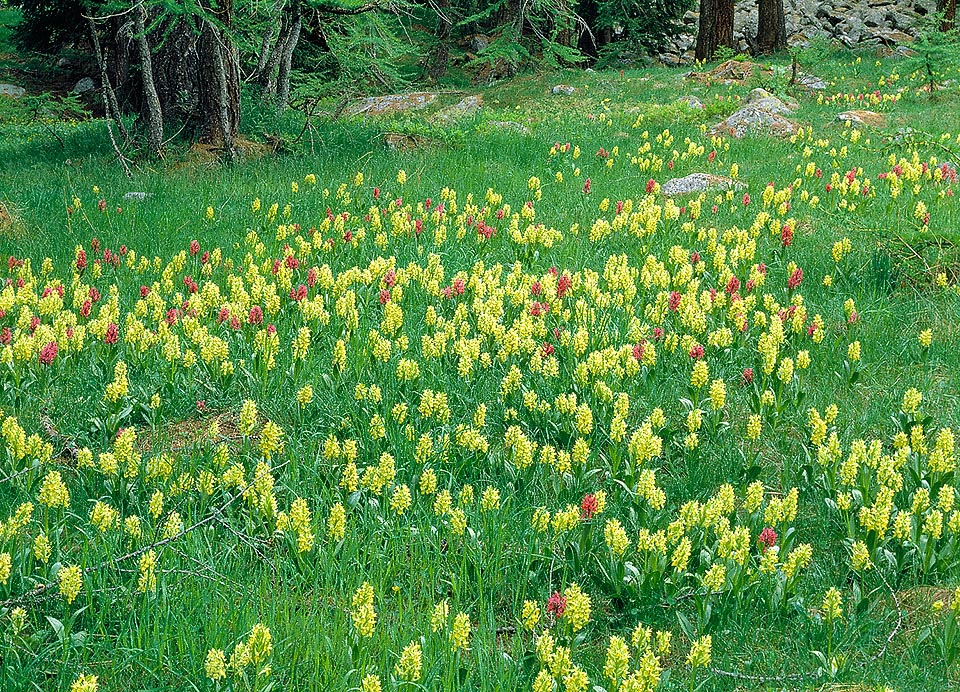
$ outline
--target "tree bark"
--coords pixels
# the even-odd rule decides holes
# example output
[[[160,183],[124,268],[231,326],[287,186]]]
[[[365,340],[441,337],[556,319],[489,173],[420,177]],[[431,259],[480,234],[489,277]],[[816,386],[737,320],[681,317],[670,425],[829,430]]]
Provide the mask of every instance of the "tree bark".
[[[938,0],[937,5],[937,12],[944,14],[941,26],[941,31],[948,31],[953,29],[955,25],[957,0]]]
[[[163,140],[163,116],[154,80],[152,60],[145,27],[146,21],[146,10],[142,2],[137,5],[134,13],[135,31],[135,40],[138,47],[142,76],[142,81],[144,96],[144,117],[147,128],[148,147],[150,154],[156,156],[160,156]]]
[[[733,35],[734,21],[734,0],[701,0],[699,25],[695,55],[697,60],[706,61],[711,60],[717,48],[721,46],[725,46],[735,50]]]
[[[436,81],[443,77],[447,71],[449,59],[449,47],[452,30],[451,4],[450,0],[437,0],[437,21],[436,38],[437,42],[428,57],[427,75],[431,80]]]
[[[294,15],[290,32],[284,45],[280,63],[278,79],[279,86],[278,106],[284,108],[289,104],[291,86],[290,81],[293,55],[299,40],[302,24],[302,16],[298,2],[294,2],[291,11]]]
[[[758,30],[756,42],[758,52],[762,54],[770,54],[787,48],[784,4],[783,0],[758,0]]]
[[[278,94],[278,81],[280,66],[283,56],[283,49],[289,40],[294,24],[282,15],[278,39],[274,45],[261,76],[261,83],[263,87],[263,95],[266,100],[271,100]]]
[[[202,122],[201,141],[221,148],[228,159],[234,159],[234,144],[238,131],[240,115],[240,83],[237,51],[229,36],[233,18],[233,0],[220,0],[215,4],[210,0],[204,0],[202,6],[211,18],[201,18],[201,26],[199,46],[199,86],[200,94],[199,105]]]

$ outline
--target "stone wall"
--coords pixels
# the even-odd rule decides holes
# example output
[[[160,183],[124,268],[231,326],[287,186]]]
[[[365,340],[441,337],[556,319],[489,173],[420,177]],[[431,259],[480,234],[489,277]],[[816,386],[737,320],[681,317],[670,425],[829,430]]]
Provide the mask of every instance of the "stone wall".
[[[813,38],[818,36],[836,40],[849,47],[881,44],[891,46],[908,39],[920,18],[936,11],[936,0],[827,0],[820,2],[813,0],[784,0],[788,42],[793,46],[804,46]],[[660,59],[669,64],[693,62],[699,13],[691,10],[684,15],[683,22],[688,29]],[[737,0],[734,31],[741,50],[748,53],[757,31],[757,0]]]

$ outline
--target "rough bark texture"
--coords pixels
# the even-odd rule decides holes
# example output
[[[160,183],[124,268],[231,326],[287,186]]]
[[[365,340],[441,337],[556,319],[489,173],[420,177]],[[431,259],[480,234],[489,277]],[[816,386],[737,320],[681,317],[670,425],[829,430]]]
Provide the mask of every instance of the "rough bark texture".
[[[785,49],[787,45],[786,26],[783,0],[758,0],[758,30],[756,42],[758,52],[762,54],[770,54]]]
[[[279,69],[278,82],[279,86],[278,103],[279,107],[287,107],[290,98],[292,62],[294,52],[299,41],[302,24],[302,17],[299,4],[295,2],[291,10],[294,15],[292,19],[292,26],[286,41],[283,46]]]
[[[449,47],[452,30],[451,4],[450,0],[438,0],[437,5],[438,10],[437,15],[436,43],[428,56],[427,75],[430,79],[435,81],[443,77],[447,71],[449,59]]]
[[[140,61],[144,101],[144,110],[143,115],[147,130],[148,149],[151,155],[160,155],[163,139],[163,114],[154,81],[153,67],[150,49],[146,34],[146,11],[143,3],[139,3],[134,13],[135,31],[135,40],[137,44]]]
[[[699,26],[696,47],[696,59],[708,61],[712,59],[715,51],[720,46],[726,46],[735,49],[733,34],[734,18],[734,0],[701,0]]]
[[[221,148],[228,158],[233,158],[235,141],[238,131],[240,111],[240,83],[237,51],[230,40],[228,33],[232,25],[233,15],[232,0],[220,0],[216,5],[207,0],[205,8],[216,21],[202,19],[199,42],[199,113],[201,120],[201,141]]]

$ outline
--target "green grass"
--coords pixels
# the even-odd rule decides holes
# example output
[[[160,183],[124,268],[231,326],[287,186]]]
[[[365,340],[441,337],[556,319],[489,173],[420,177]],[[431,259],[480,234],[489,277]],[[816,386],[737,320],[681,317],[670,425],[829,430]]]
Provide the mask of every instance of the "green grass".
[[[484,110],[454,127],[432,126],[419,114],[390,121],[320,120],[314,136],[273,156],[233,166],[198,161],[176,142],[162,163],[137,162],[130,180],[112,159],[103,121],[51,124],[63,140],[14,112],[0,119],[0,199],[23,223],[0,237],[0,256],[29,260],[30,270],[0,267],[0,277],[27,283],[0,320],[29,356],[0,367],[0,405],[25,431],[53,444],[52,458],[27,471],[42,449],[18,456],[8,438],[0,462],[0,522],[28,499],[36,505],[30,524],[0,535],[0,553],[11,553],[12,574],[0,587],[0,685],[4,690],[67,689],[80,673],[99,675],[101,689],[215,689],[203,672],[209,649],[231,650],[260,621],[273,633],[272,675],[227,679],[234,689],[357,689],[366,674],[378,674],[388,690],[399,653],[411,640],[422,642],[425,689],[529,690],[540,668],[532,637],[519,622],[525,599],[539,604],[576,581],[593,600],[590,622],[575,634],[562,619],[550,629],[596,686],[613,689],[602,673],[609,635],[629,637],[639,622],[674,635],[660,689],[690,689],[689,637],[713,636],[712,672],[695,672],[700,689],[954,689],[960,679],[936,648],[948,618],[930,607],[959,583],[955,535],[945,525],[934,563],[921,564],[927,540],[918,527],[907,543],[846,527],[810,437],[808,408],[839,407],[835,430],[846,460],[853,441],[879,439],[890,456],[904,390],[919,388],[929,449],[941,428],[960,424],[960,309],[955,185],[922,179],[893,199],[880,175],[893,169],[887,157],[959,165],[956,86],[929,98],[892,60],[833,53],[803,68],[832,80],[827,95],[902,91],[899,101],[878,104],[890,123],[855,140],[835,115],[857,103],[828,103],[801,92],[795,119],[814,134],[796,142],[759,137],[712,143],[702,130],[733,111],[753,86],[790,93],[782,74],[743,85],[701,85],[668,68],[527,76],[483,90]],[[635,547],[639,529],[665,529],[688,500],[706,501],[728,482],[738,498],[729,520],[750,530],[751,561],[760,561],[756,538],[765,522],[740,508],[746,486],[759,478],[768,501],[798,487],[798,516],[775,526],[781,542],[811,544],[814,559],[782,598],[783,574],[713,595],[708,620],[697,613],[706,599],[699,578],[717,558],[713,533],[688,526],[694,548],[687,574],[667,572],[639,585],[616,574],[624,560],[644,572]],[[757,322],[728,346],[709,346],[708,333],[732,325],[726,309],[705,313],[705,332],[654,306],[685,286],[669,250],[677,245],[704,258],[700,288],[723,292],[731,270],[744,284],[758,262],[768,271],[755,308],[770,314],[800,293],[809,318],[823,315],[824,340],[788,332],[780,357],[810,351],[811,366],[782,390],[783,412],[763,408],[763,435],[747,440],[746,421],[756,405],[754,388],[740,385],[744,367],[762,379]],[[287,243],[298,253],[291,287],[307,283],[307,267],[328,267],[335,282],[315,289],[330,319],[306,321],[279,284],[279,309],[266,317],[280,336],[275,368],[263,374],[252,325],[233,331],[216,319],[223,305],[246,321],[245,299],[230,294],[227,275],[243,275],[246,292],[256,292],[244,258],[251,252],[267,287],[280,283],[271,270]],[[646,185],[700,170],[725,175],[735,163],[747,188],[711,210],[716,192],[704,196],[700,219],[660,220],[651,236],[619,230],[593,242],[588,238],[595,219],[613,220],[617,200],[665,205]],[[202,361],[183,368],[181,352],[201,353],[202,337],[178,320],[179,354],[168,363],[158,345],[125,343],[134,316],[155,332],[186,296],[185,275],[201,286],[198,324],[228,345],[232,375]],[[299,554],[295,534],[276,530],[277,517],[236,496],[258,474],[258,435],[269,418],[285,432],[285,449],[271,459],[278,512],[306,499],[316,544]],[[658,360],[633,376],[610,371],[576,375],[581,356],[552,329],[589,332],[588,352],[652,341]],[[636,495],[629,441],[656,406],[666,413],[662,452],[643,463],[667,497],[662,511]],[[92,319],[116,286],[119,334],[116,346],[88,333],[83,349],[70,354],[61,327],[89,323],[73,300],[80,285],[101,292]],[[328,437],[359,442],[359,473],[390,452],[397,476],[381,493],[338,487],[345,461],[324,454]],[[768,181],[780,191],[800,178],[788,212],[769,207],[777,229],[792,218],[795,237],[787,249],[767,227],[755,235],[755,255],[732,265],[737,232],[754,226]],[[516,213],[534,196],[530,176],[541,180],[534,220],[563,235],[553,246],[517,244],[484,196],[490,188]],[[108,452],[117,429],[135,425],[142,460],[128,477],[77,466],[66,446]],[[504,438],[518,424],[528,440],[569,452],[580,437],[591,447],[586,463],[563,473],[535,463],[523,470]],[[727,402],[713,415],[707,393],[691,390],[691,357],[653,338],[653,326],[704,344],[711,378],[725,381]],[[577,431],[577,415],[529,411],[519,394],[501,395],[501,381],[514,364],[523,372],[523,388],[550,402],[569,392],[592,409],[593,430]],[[608,495],[605,513],[553,539],[530,524],[536,507],[556,512],[601,489]],[[387,264],[401,273],[403,321],[386,364],[374,356],[370,330],[389,335],[379,299]],[[936,492],[955,483],[954,472],[928,470],[925,452],[896,470],[895,506],[910,511],[920,487]],[[476,490],[462,537],[417,486],[427,466],[456,500],[466,483]],[[157,548],[157,589],[138,593],[139,556],[112,562],[161,539],[171,510],[194,528]],[[472,620],[469,653],[451,653],[446,632],[430,630],[431,611],[442,600]],[[392,234],[390,213],[384,214],[385,248],[364,214],[400,196],[412,218],[424,218],[423,235]],[[551,266],[575,278],[573,290],[543,318],[528,318],[533,280],[549,285]],[[813,651],[827,652],[827,635],[817,611],[829,586],[843,594],[844,616],[832,640],[838,671],[827,673]],[[374,587],[377,624],[371,639],[359,637],[349,615],[353,594],[365,580]],[[98,500],[143,521],[142,538],[95,528],[89,514]],[[846,197],[858,208],[844,212],[825,184],[857,167],[877,195]],[[93,273],[92,238],[116,253],[122,244],[152,265]],[[470,451],[456,441],[458,424],[470,425],[479,403],[487,405],[486,452]],[[419,205],[444,201],[443,188],[455,189],[458,209],[447,216],[447,240],[434,242],[435,223]],[[70,493],[69,509],[45,508],[38,495],[49,470],[59,470]],[[298,250],[295,231],[278,241],[277,224],[295,224],[337,241],[335,250]],[[162,270],[192,240],[234,262],[203,273],[199,256]],[[86,569],[82,593],[69,605],[56,591],[57,570],[73,563]],[[442,358],[429,358],[421,338],[444,332],[443,323],[428,323],[428,305],[456,329]],[[38,335],[52,334],[64,344],[52,366],[40,366],[29,319],[39,313]],[[603,526],[611,517],[620,520],[632,544],[622,560],[610,559]],[[453,349],[461,336],[492,357],[461,377]],[[297,133],[296,117],[250,112],[251,138],[281,127]],[[386,132],[413,132],[436,141],[421,151],[395,152],[382,141]],[[246,474],[238,486],[216,483],[211,496],[195,489],[202,472],[220,475],[235,462]],[[597,383],[629,396],[625,440],[614,439],[614,407]],[[488,242],[456,229],[485,205],[497,234]],[[115,405],[103,399],[120,359],[129,367],[129,390]],[[448,421],[417,411],[427,389],[447,394]],[[559,373],[551,378],[530,368],[544,341],[555,346]],[[864,573],[850,568],[853,538],[869,543],[876,567]],[[64,313],[43,314],[35,298],[62,281]],[[241,402],[256,400],[260,416],[252,437],[237,432]],[[348,516],[343,540],[327,539],[327,513],[341,501]],[[683,447],[689,407],[705,411],[697,449]],[[344,228],[367,235],[350,246],[328,224],[328,211],[352,215]],[[858,481],[870,505],[881,486],[874,467],[862,462]],[[409,485],[414,505],[400,517],[390,507],[393,484]],[[667,284],[645,283],[640,271],[649,255],[665,265]],[[358,325],[352,329],[335,305],[350,288],[355,293]],[[294,364],[290,344],[304,325],[312,333],[308,356]],[[43,531],[54,545],[48,564],[32,558],[33,539]],[[843,376],[853,340],[863,345],[856,383]],[[509,332],[535,329],[519,354],[504,351]],[[505,333],[484,332],[482,289]],[[501,508],[483,513],[479,496],[488,485],[501,491]],[[465,297],[451,302],[438,293],[458,276],[467,280]],[[160,309],[136,310],[141,285],[161,296]],[[418,380],[397,381],[399,358],[419,361]],[[356,384],[381,386],[383,402],[357,401]],[[703,113],[675,105],[680,94],[695,94],[708,105]],[[443,266],[435,287],[423,273],[433,252]],[[81,277],[73,272],[76,245],[86,248],[89,265]],[[386,438],[372,438],[368,423],[378,413],[386,421]],[[838,265],[830,249],[845,236],[853,249]],[[489,125],[504,119],[523,123],[529,136]],[[792,262],[804,271],[800,289],[787,292]],[[339,339],[347,346],[343,371],[330,366]],[[417,454],[417,439],[426,433],[434,440],[432,455]],[[164,510],[154,518],[148,508],[156,490],[164,493]],[[309,383],[314,401],[301,410],[294,396]],[[928,230],[913,216],[919,199],[931,214]],[[549,94],[557,82],[578,87],[570,98]],[[12,607],[24,606],[28,624],[15,631]],[[630,270],[607,269],[609,257],[622,254]],[[845,302],[853,299],[860,320],[847,325]],[[580,158],[550,149],[567,142],[580,148]],[[728,251],[716,263],[710,228]],[[172,460],[170,475],[156,473],[161,452]],[[921,350],[917,334],[930,328],[934,343]],[[406,422],[391,417],[400,402],[408,406]],[[123,199],[131,190],[151,195],[143,201]],[[336,199],[342,182],[354,199]],[[804,174],[810,160],[824,177]],[[439,108],[464,95],[444,94]],[[655,156],[664,166],[642,169]]]

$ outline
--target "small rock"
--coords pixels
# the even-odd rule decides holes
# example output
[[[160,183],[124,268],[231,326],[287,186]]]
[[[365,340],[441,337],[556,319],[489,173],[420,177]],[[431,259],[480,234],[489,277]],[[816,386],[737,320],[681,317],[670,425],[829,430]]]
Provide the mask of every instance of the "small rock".
[[[670,196],[700,192],[710,190],[721,189],[725,190],[745,187],[745,184],[727,177],[708,173],[693,173],[681,178],[676,178],[669,180],[662,185],[661,190],[662,194]]]
[[[96,84],[92,78],[88,77],[81,78],[74,87],[71,93],[78,94],[82,94],[96,90]]]
[[[758,88],[751,91],[748,100],[748,105],[756,109],[785,115],[799,108],[799,104],[796,100],[789,97],[780,98],[775,96],[763,89]]]
[[[0,96],[4,96],[15,99],[21,98],[25,92],[24,88],[11,84],[0,84]]]
[[[826,81],[818,77],[800,72],[798,71],[795,84],[809,90],[823,90],[827,89],[828,85]]]
[[[867,110],[852,110],[841,113],[837,116],[837,120],[844,122],[850,122],[854,124],[878,128],[883,128],[887,126],[887,122],[886,117],[882,114]]]
[[[688,106],[689,108],[701,110],[705,108],[705,105],[697,97],[690,95],[685,95],[687,96],[680,97],[677,102],[682,103]]]
[[[474,115],[479,111],[483,104],[483,99],[481,95],[474,95],[466,97],[457,103],[441,110],[433,118],[435,122],[446,124],[451,124],[467,116]]]
[[[779,137],[791,136],[799,131],[798,125],[789,120],[782,114],[748,105],[734,113],[725,120],[715,125],[710,131],[710,135],[728,135],[739,139],[750,133],[768,134]]]
[[[398,94],[365,98],[347,108],[346,115],[387,115],[408,110],[418,110],[424,108],[436,99],[436,94],[425,92],[415,92],[406,94]]]
[[[140,191],[132,191],[124,194],[123,199],[128,200],[134,200],[143,201],[153,196],[153,193],[144,192]]]
[[[565,95],[569,96],[574,94],[577,90],[576,88],[570,85],[562,84],[557,85],[553,86],[551,91],[553,95]]]

